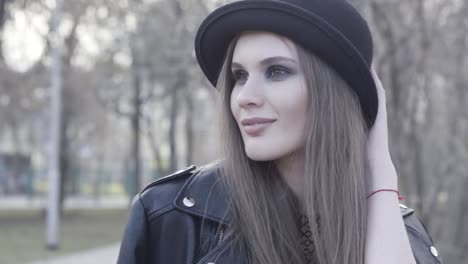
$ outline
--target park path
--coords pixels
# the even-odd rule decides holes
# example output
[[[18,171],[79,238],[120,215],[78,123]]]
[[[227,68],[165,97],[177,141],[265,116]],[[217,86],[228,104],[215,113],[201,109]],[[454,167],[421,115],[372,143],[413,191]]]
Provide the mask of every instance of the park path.
[[[36,261],[28,263],[26,264],[85,264],[102,264],[107,263],[111,264],[116,263],[120,245],[120,243],[117,243],[94,249],[80,252],[77,252],[62,256],[49,259]]]
[[[76,196],[72,197],[68,197],[64,202],[64,209],[119,209],[128,208],[129,199],[125,196],[105,196],[97,198],[89,197],[83,197]],[[23,195],[11,196],[0,196],[0,210],[22,210],[41,209],[47,207],[47,197],[35,197],[29,198]]]

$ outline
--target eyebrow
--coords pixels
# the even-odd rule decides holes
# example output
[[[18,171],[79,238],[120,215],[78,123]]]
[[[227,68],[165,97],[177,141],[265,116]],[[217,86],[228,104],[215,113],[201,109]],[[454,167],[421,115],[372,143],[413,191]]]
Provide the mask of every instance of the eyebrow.
[[[295,63],[297,63],[296,60],[292,59],[293,58],[278,56],[274,56],[276,57],[271,57],[264,59],[259,62],[260,65],[263,66],[274,63],[275,62],[285,61]],[[243,68],[242,64],[241,64],[237,62],[232,62],[231,67]]]

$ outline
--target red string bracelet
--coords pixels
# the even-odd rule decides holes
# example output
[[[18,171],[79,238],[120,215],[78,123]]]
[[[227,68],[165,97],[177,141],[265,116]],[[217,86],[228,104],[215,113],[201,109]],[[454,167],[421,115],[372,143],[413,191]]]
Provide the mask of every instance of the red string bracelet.
[[[400,201],[404,200],[404,198],[402,195],[401,197],[399,191],[392,189],[380,189],[375,191],[374,191],[367,196],[367,198],[371,197],[374,194],[378,192],[384,191],[388,191],[397,193],[398,197],[399,202]]]

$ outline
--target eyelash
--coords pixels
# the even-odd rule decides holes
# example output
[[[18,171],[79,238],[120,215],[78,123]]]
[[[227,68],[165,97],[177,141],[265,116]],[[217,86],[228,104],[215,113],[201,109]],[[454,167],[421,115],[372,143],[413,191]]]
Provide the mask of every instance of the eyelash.
[[[275,65],[268,67],[268,68],[265,74],[267,79],[273,79],[273,81],[280,81],[284,79],[287,76],[292,73],[292,71],[286,67],[279,65]],[[246,78],[248,77],[248,73],[246,71],[242,70],[236,70],[232,72],[232,77],[235,83],[236,83],[242,80],[242,78]],[[272,76],[273,73],[279,71],[280,71],[279,76]]]

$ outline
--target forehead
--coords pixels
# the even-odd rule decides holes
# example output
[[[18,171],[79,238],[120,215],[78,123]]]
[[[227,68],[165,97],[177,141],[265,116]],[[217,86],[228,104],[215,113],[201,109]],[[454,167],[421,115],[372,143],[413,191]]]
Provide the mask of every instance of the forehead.
[[[265,58],[276,56],[288,57],[290,58],[297,59],[297,52],[294,43],[287,38],[273,33],[260,31],[249,31],[241,34],[237,42],[234,50],[233,59],[234,62],[250,61],[255,60],[261,60]]]

